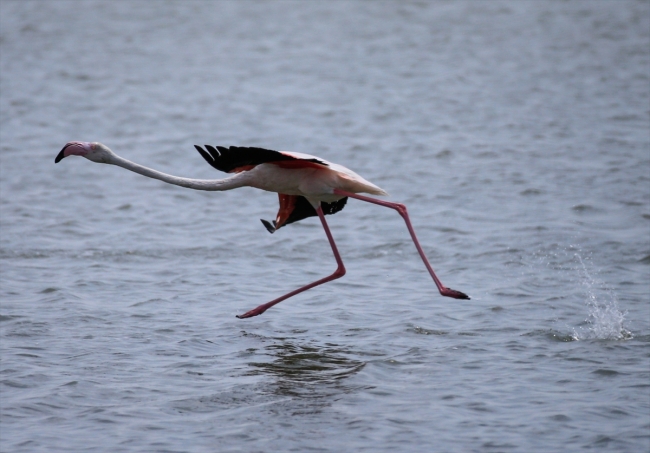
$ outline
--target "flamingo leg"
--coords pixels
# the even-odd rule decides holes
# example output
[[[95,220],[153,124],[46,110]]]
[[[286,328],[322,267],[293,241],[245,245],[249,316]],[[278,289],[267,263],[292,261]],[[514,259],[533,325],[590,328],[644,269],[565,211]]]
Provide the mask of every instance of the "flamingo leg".
[[[342,259],[339,253],[321,207],[319,205],[316,211],[323,226],[337,263],[337,269],[331,275],[299,288],[267,303],[261,305],[241,315],[236,316],[241,319],[260,315],[273,306],[286,299],[317,286],[344,276],[346,272]]]
[[[406,206],[402,204],[390,202],[348,192],[337,189],[333,189],[335,194],[354,198],[396,210],[403,218],[416,248],[426,267],[434,281],[441,295],[458,299],[471,299],[468,295],[459,291],[448,288],[444,286],[436,275],[419,243],[409,218]]]

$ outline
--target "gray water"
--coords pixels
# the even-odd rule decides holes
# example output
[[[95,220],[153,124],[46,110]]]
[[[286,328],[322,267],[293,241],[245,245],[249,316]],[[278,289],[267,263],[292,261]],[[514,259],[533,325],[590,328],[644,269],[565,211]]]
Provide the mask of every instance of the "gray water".
[[[405,2],[0,1],[0,245],[1,451],[6,452],[463,452],[650,451],[650,5],[646,1],[532,2]],[[310,218],[269,235],[258,219],[275,217],[278,196],[246,188],[224,193],[197,193],[74,156],[54,165],[55,154],[70,140],[101,141],[127,159],[182,177],[221,178],[195,151],[192,144],[255,146],[313,154],[353,169],[408,206],[425,251],[444,284],[472,295],[469,302],[440,297],[418,257],[400,217],[392,210],[354,200],[328,220],[348,270],[344,278],[301,294],[250,320],[234,316],[334,271],[335,263],[318,219]]]

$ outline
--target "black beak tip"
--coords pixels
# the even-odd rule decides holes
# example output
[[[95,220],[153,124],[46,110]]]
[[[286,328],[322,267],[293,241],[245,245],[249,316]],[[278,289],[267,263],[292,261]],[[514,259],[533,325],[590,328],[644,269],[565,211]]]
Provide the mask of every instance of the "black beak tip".
[[[56,157],[54,162],[57,163],[61,161],[65,156],[64,154],[65,148],[65,146],[58,154]]]
[[[273,234],[276,230],[275,226],[273,225],[269,222],[263,219],[260,219],[263,224],[269,232],[269,233]]]

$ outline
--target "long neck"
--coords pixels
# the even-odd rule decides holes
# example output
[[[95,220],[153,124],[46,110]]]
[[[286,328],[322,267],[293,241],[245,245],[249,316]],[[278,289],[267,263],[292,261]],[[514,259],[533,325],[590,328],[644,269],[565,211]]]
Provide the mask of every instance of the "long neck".
[[[119,166],[126,169],[147,177],[155,179],[171,184],[183,187],[197,190],[214,191],[222,191],[234,189],[248,185],[246,181],[245,172],[239,173],[227,178],[219,180],[204,180],[179,177],[167,174],[138,164],[113,154],[110,161],[107,163]]]

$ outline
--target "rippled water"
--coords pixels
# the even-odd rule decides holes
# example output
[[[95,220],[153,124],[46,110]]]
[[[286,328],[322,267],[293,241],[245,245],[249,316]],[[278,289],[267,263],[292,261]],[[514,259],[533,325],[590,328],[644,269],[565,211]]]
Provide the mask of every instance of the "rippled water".
[[[650,3],[641,1],[595,2],[179,2],[1,1],[0,6],[0,321],[1,342],[0,449],[7,452],[100,451],[333,451],[600,451],[635,452],[650,451]],[[128,159],[183,177],[222,178],[194,150],[192,144],[246,145],[305,152],[348,166],[407,204],[424,248],[444,284],[471,294],[471,302],[439,297],[396,212],[353,200],[329,221],[349,272],[344,278],[292,298],[256,318],[240,321],[233,316],[331,272],[336,266],[317,218],[306,220],[269,235],[258,219],[276,215],[277,196],[248,189],[222,193],[197,193],[75,157],[54,165],[54,156],[68,140],[101,141]]]

